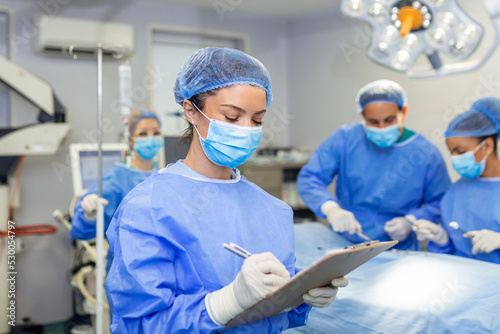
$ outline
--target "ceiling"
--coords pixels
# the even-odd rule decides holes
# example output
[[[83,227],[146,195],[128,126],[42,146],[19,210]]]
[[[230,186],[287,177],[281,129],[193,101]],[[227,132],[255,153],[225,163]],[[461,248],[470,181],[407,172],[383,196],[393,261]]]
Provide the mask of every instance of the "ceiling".
[[[207,9],[212,9],[220,13],[236,13],[263,16],[271,18],[276,18],[289,19],[295,17],[320,11],[339,6],[340,0],[154,0],[160,2],[192,6]]]

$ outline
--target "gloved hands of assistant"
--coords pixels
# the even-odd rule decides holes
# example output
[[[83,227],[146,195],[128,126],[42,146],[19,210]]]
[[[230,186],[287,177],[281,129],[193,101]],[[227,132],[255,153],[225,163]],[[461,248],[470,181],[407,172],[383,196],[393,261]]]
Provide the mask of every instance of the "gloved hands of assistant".
[[[483,253],[490,253],[495,250],[500,249],[500,233],[490,230],[485,229],[477,231],[471,231],[467,233],[471,238],[473,245],[472,254]]]
[[[345,277],[339,277],[331,281],[331,286],[321,287],[309,290],[307,293],[302,296],[304,302],[311,306],[316,307],[323,308],[329,306],[334,300],[337,294],[339,287],[344,287],[348,285],[348,279]]]
[[[384,229],[391,239],[391,240],[395,240],[402,241],[406,240],[412,231],[412,223],[416,220],[414,216],[409,215],[404,217],[396,217],[385,223]]]
[[[360,224],[351,212],[342,209],[338,204],[333,201],[328,201],[323,203],[321,207],[321,211],[327,218],[328,223],[332,226],[332,229],[336,232],[347,232],[351,234],[357,233],[361,233],[362,229]]]
[[[81,204],[82,208],[84,211],[84,215],[87,220],[92,221],[96,220],[96,214],[99,198],[100,197],[96,194],[90,194],[85,196],[82,200]],[[109,203],[106,199],[102,198],[102,203],[104,207]]]
[[[245,310],[259,302],[290,279],[290,274],[282,263],[270,252],[251,255],[245,260],[241,269],[234,281],[225,287],[221,289],[208,294],[205,298],[205,304],[210,318],[217,324],[224,325],[231,319]]]
[[[439,245],[443,245],[447,243],[449,239],[447,232],[439,225],[426,220],[417,220],[413,225],[413,229],[417,235],[417,239],[421,241],[431,241]]]

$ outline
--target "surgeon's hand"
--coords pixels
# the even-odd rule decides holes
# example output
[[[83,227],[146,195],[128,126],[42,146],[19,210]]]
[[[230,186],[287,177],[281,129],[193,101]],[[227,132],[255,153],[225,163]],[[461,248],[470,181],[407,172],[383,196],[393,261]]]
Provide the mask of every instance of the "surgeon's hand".
[[[241,269],[234,281],[227,286],[221,289],[208,294],[205,299],[205,304],[210,318],[217,324],[224,325],[231,319],[245,310],[259,302],[290,279],[289,273],[283,264],[270,252],[251,255],[245,260]]]
[[[417,235],[417,239],[421,241],[431,241],[439,245],[443,245],[447,243],[449,239],[446,231],[439,225],[426,220],[417,220],[413,225],[413,229]]]
[[[96,220],[96,214],[99,198],[100,197],[96,194],[89,194],[84,197],[81,203],[82,208],[84,211],[84,215],[87,220],[92,221]],[[104,207],[108,204],[107,200],[103,198],[102,201]]]
[[[472,236],[472,244],[473,242],[472,254],[483,253],[490,253],[495,250],[500,249],[500,233],[489,230],[484,229],[479,231],[471,231],[467,233]]]
[[[327,307],[332,303],[336,296],[339,287],[343,287],[347,286],[348,282],[347,278],[342,277],[331,280],[331,286],[315,288],[310,290],[302,296],[304,302],[311,306],[321,308]]]
[[[391,239],[394,240],[402,241],[406,240],[412,231],[412,225],[409,219],[405,217],[397,217],[385,223],[384,229]]]
[[[332,229],[336,232],[347,232],[351,234],[357,233],[361,233],[362,229],[360,223],[356,220],[354,216],[351,212],[341,209],[339,205],[333,201],[326,201],[321,207],[321,211],[327,218],[328,223],[332,226]]]

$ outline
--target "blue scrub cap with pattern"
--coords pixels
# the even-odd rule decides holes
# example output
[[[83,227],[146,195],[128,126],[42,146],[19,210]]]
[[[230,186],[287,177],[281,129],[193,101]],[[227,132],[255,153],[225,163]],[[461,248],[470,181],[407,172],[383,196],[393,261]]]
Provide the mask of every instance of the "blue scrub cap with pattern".
[[[156,120],[161,128],[161,123],[157,116],[154,112],[147,110],[141,109],[136,111],[136,110],[132,111],[129,117],[129,140],[132,135],[136,127],[140,121],[146,118],[150,118]]]
[[[379,102],[386,102],[396,104],[401,110],[408,103],[406,94],[402,87],[397,83],[393,81],[389,80],[377,80],[366,85],[360,89],[357,95],[356,99],[358,112],[362,112],[364,108],[368,105],[372,103]]]
[[[500,134],[500,99],[492,97],[485,97],[474,102],[469,111],[463,113],[457,116],[451,121],[445,134],[445,138],[454,137],[482,137],[496,134]]]
[[[174,93],[176,102],[182,106],[184,100],[189,99],[195,95],[219,88],[234,85],[251,85],[261,87],[266,91],[267,97],[267,107],[273,100],[271,80],[269,72],[259,60],[240,51],[228,48],[207,47],[199,50],[186,59],[179,72],[174,87]]]

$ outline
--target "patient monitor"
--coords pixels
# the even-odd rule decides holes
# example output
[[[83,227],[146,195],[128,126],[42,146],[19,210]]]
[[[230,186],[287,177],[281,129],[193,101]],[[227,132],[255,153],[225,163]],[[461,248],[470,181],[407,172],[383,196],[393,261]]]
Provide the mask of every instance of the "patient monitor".
[[[93,143],[74,143],[70,145],[70,150],[72,174],[73,183],[74,197],[78,198],[84,195],[93,184],[98,181],[98,145]],[[102,169],[103,173],[117,163],[121,163],[125,162],[128,145],[124,143],[104,143],[102,146]]]

